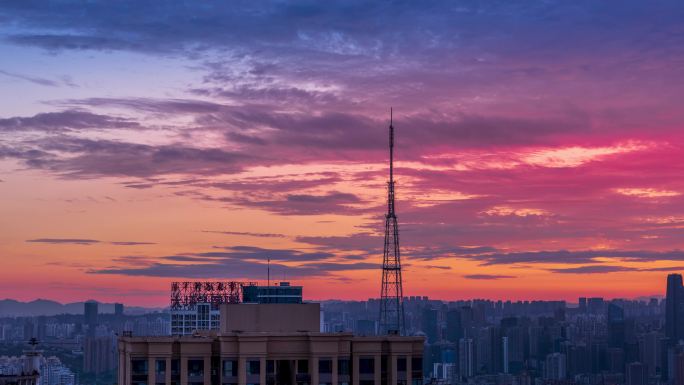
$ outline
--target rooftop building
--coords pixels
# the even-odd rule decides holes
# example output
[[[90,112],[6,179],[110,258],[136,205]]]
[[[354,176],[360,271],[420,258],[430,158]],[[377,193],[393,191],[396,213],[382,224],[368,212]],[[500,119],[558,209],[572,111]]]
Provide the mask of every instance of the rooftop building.
[[[219,330],[221,314],[219,307],[225,303],[284,303],[297,304],[303,302],[302,298],[303,290],[302,286],[291,286],[289,282],[281,282],[277,285],[260,286],[253,283],[233,282],[176,282],[172,283],[171,308],[170,314],[171,322],[171,335],[191,335],[196,332]]]
[[[289,282],[281,282],[277,285],[259,286],[255,285],[251,286],[245,286],[243,289],[243,303],[302,303],[303,299],[303,286],[291,286]]]
[[[152,337],[122,336],[119,340],[119,361],[118,384],[123,385],[141,384],[240,385],[254,384],[265,385],[298,385],[311,384],[342,385],[421,384],[423,380],[422,361],[424,338],[396,336],[361,337],[348,333],[320,333],[320,303],[252,303],[232,304],[220,304],[221,324],[219,330],[196,333],[191,336]]]

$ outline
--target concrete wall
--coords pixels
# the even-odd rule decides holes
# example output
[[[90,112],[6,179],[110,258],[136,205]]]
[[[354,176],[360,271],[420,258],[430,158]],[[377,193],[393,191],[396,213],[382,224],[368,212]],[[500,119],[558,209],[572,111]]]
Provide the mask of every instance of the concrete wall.
[[[320,328],[320,303],[305,303],[301,304],[221,304],[221,333],[231,333],[236,331],[249,332],[318,332]]]

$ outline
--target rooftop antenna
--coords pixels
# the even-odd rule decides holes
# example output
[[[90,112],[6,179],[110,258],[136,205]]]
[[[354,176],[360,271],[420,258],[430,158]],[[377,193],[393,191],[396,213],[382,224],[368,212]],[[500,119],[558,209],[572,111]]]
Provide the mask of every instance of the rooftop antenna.
[[[393,177],[393,160],[394,142],[393,109],[390,108],[389,143],[389,175],[388,188],[387,211],[385,225],[385,231],[383,257],[381,294],[380,303],[380,334],[405,335],[402,279],[397,218],[395,212],[395,183]]]

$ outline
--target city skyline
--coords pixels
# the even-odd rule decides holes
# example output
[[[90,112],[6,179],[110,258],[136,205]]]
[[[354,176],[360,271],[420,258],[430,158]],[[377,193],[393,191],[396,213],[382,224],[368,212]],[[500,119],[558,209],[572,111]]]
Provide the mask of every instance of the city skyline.
[[[681,229],[684,224],[682,76],[684,3],[624,1],[618,6],[597,2],[411,3],[267,3],[199,4],[120,2],[89,3],[10,1],[0,4],[0,169],[0,288],[3,297],[27,301],[39,298],[70,302],[92,299],[135,306],[166,305],[172,280],[229,280],[265,282],[270,258],[271,282],[287,280],[306,287],[306,298],[363,300],[380,296],[387,172],[387,130],[390,106],[394,108],[396,204],[401,240],[404,296],[426,296],[439,299],[531,299],[576,301],[578,297],[633,298],[665,294],[665,276],[684,270]]]

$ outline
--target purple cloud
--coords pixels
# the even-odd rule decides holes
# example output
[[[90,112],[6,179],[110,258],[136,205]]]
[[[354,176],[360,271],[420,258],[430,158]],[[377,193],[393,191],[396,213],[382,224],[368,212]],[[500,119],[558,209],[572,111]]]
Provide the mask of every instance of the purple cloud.
[[[515,276],[505,275],[482,274],[471,274],[469,275],[464,275],[463,277],[467,279],[476,280],[492,280],[507,279],[516,278]]]
[[[228,235],[233,235],[246,236],[264,238],[283,238],[287,236],[283,235],[284,234],[268,233],[245,232],[233,231],[223,231],[201,230],[205,233],[210,233]]]
[[[97,240],[87,239],[65,238],[40,238],[36,239],[25,240],[26,242],[33,243],[37,243],[60,244],[69,244],[86,245],[90,245],[99,243],[101,242]]]
[[[175,255],[160,257],[127,256],[113,259],[121,265],[100,269],[90,269],[89,274],[110,274],[136,276],[167,277],[202,278],[210,277],[217,278],[263,278],[267,268],[267,259],[271,257],[270,269],[278,273],[284,273],[289,277],[311,277],[332,276],[336,273],[357,270],[371,270],[380,268],[379,264],[364,262],[358,262],[350,263],[334,261],[332,254],[316,252],[308,253],[295,250],[273,249],[266,249],[250,246],[227,247],[225,252],[209,252],[186,255]],[[300,265],[292,266],[281,264],[285,261],[294,262],[300,262]]]
[[[154,245],[157,243],[149,242],[148,242],[128,241],[113,241],[115,242],[110,242],[110,244],[120,246],[129,246],[148,245]]]
[[[30,117],[16,117],[0,119],[0,131],[8,131],[6,132],[34,130],[43,131],[48,133],[52,132],[84,130],[119,129],[127,128],[130,129],[141,128],[137,122],[124,118],[115,117],[76,110],[66,110],[58,112],[40,113]]]
[[[19,79],[43,86],[54,87],[59,86],[59,83],[48,79],[37,77],[20,74],[2,70],[0,70],[0,74],[13,78]]]
[[[640,270],[639,269],[622,266],[602,265],[588,265],[584,266],[569,268],[549,269],[552,273],[567,274],[601,274],[617,272],[634,271]]]

